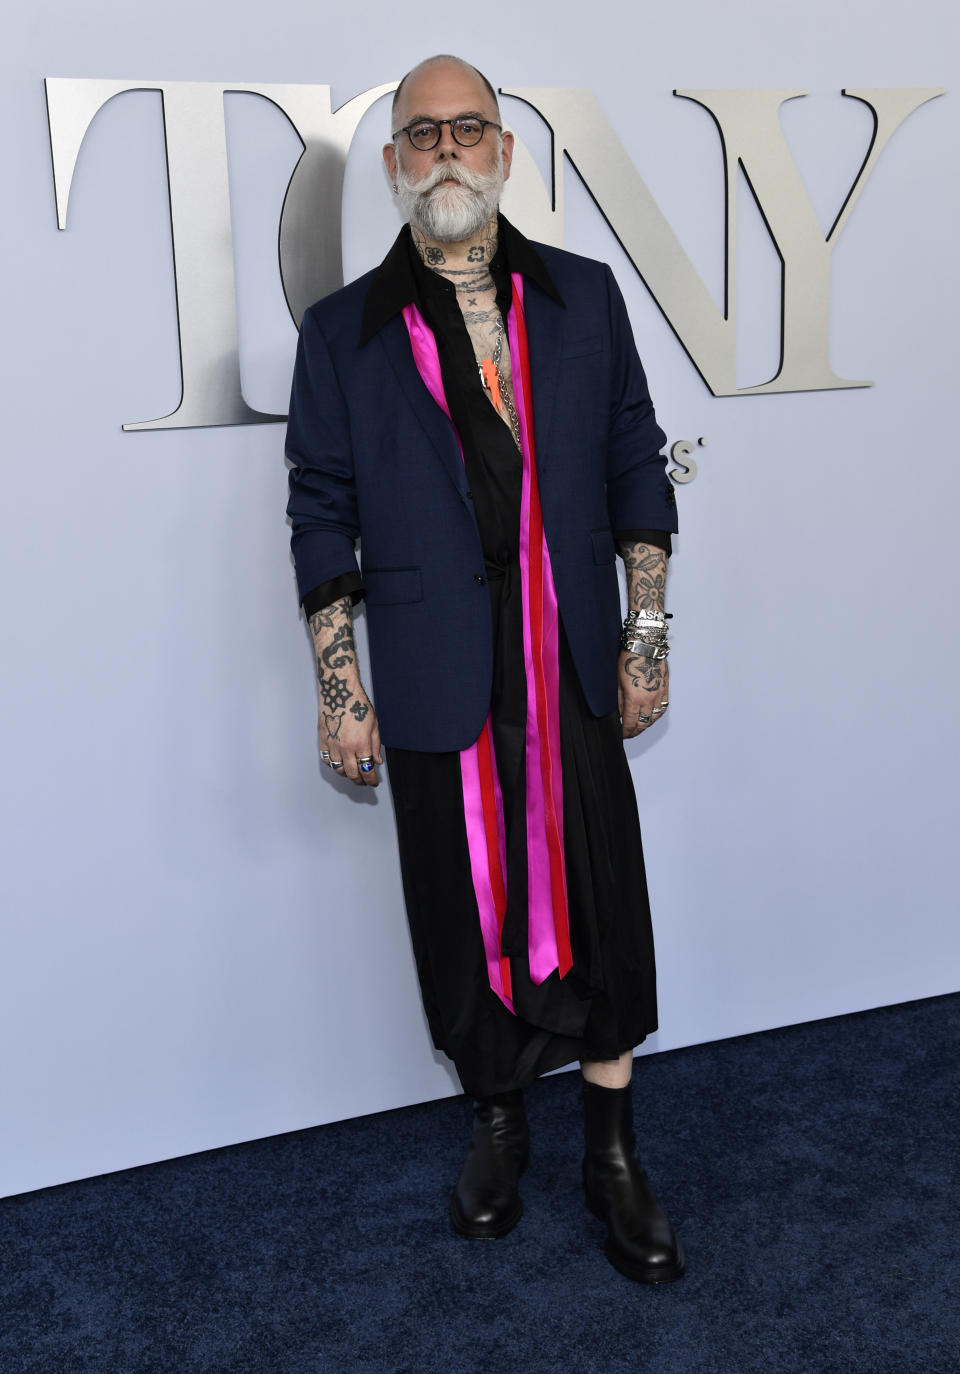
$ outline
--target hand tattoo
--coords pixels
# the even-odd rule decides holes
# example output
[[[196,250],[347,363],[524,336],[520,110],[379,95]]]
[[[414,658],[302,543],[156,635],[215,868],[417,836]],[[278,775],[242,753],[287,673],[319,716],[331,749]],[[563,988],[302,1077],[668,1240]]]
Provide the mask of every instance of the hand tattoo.
[[[330,709],[337,710],[342,710],[353,694],[347,683],[334,672],[325,677],[321,676],[320,680],[321,694],[324,705]]]
[[[648,691],[654,691],[660,688],[663,682],[663,660],[655,660],[645,656],[635,655],[624,658],[623,673],[629,678],[631,686],[635,688],[643,688]]]
[[[370,707],[365,703],[358,700],[349,708],[351,713],[358,722],[362,722],[368,713]]]

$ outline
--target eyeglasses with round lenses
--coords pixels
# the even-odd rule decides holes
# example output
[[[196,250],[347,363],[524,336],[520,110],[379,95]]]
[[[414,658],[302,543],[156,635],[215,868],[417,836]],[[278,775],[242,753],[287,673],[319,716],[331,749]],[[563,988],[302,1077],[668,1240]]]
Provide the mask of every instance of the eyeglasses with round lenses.
[[[439,143],[441,136],[441,126],[445,124],[450,126],[452,137],[461,146],[468,147],[477,145],[483,137],[486,126],[491,125],[502,132],[502,126],[496,122],[473,116],[463,116],[453,119],[431,120],[418,120],[396,131],[391,137],[395,138],[405,132],[416,150],[425,151],[432,149]]]

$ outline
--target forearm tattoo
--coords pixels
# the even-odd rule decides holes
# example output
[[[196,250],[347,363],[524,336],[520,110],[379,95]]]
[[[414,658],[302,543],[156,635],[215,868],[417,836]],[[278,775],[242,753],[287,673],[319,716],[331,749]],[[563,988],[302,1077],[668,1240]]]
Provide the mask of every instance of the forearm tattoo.
[[[319,659],[322,665],[328,668],[342,668],[355,663],[355,656],[356,652],[353,640],[352,622],[340,624],[334,631],[332,639],[319,653]]]
[[[351,597],[346,596],[310,616],[309,624],[314,640],[323,722],[328,735],[333,739],[339,738],[347,710],[359,723],[365,719],[371,708],[360,681],[353,633]]]
[[[320,630],[337,628],[345,619],[352,635],[352,603],[350,597],[343,597],[312,615],[309,619],[309,624],[315,638]]]
[[[626,572],[628,608],[632,610],[648,609],[662,611],[664,607],[664,600],[667,564],[667,551],[642,542],[621,542],[618,547],[624,562]]]

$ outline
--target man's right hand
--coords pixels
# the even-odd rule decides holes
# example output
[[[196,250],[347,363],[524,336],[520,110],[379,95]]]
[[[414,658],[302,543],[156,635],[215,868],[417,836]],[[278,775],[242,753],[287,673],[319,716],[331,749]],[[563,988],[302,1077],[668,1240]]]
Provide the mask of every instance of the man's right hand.
[[[346,596],[310,616],[309,623],[314,641],[318,674],[319,708],[319,728],[321,759],[336,772],[348,777],[356,784],[377,787],[380,781],[375,766],[383,762],[378,726],[374,709],[360,681],[353,635],[351,598]]]
[[[330,767],[359,784],[376,787],[380,784],[376,766],[364,770],[363,763],[383,764],[376,713],[357,675],[351,684],[349,677],[341,686],[332,687],[335,699],[324,701],[324,678],[320,679],[320,701],[319,730],[321,757],[328,755]]]

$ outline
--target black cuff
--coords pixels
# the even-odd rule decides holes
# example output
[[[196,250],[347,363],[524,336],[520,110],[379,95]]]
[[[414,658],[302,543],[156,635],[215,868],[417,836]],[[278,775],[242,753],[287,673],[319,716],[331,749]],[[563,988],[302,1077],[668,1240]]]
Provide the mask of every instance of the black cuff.
[[[308,620],[314,614],[345,596],[350,595],[352,605],[356,604],[364,595],[362,578],[359,572],[351,570],[312,589],[303,596],[301,605]]]
[[[664,550],[669,558],[672,552],[672,542],[670,532],[661,530],[647,529],[616,531],[614,537],[617,543],[624,542],[642,542]]]

